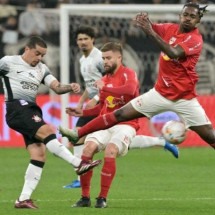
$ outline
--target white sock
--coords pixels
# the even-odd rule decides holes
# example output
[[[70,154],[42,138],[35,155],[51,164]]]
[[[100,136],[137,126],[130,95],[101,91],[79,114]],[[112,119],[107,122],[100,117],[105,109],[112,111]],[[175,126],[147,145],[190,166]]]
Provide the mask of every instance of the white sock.
[[[50,141],[46,144],[47,149],[52,153],[63,159],[74,166],[74,167],[78,167],[80,165],[81,161],[81,159],[77,157],[76,157],[62,144],[56,139],[54,139]]]
[[[73,149],[74,156],[79,157],[77,158],[81,158],[83,151],[84,145],[80,145],[78,146],[74,146]]]
[[[69,142],[68,138],[66,137],[62,137],[61,142],[65,147],[69,148],[70,143]]]
[[[131,143],[129,147],[130,149],[141,148],[145,148],[155,146],[164,146],[165,144],[165,140],[163,138],[147,136],[142,135],[138,135],[133,138]]]
[[[73,149],[74,156],[79,157],[77,158],[81,158],[84,146],[85,145],[81,145],[79,146],[74,146]],[[78,176],[77,180],[81,181],[80,180],[80,176]]]
[[[25,180],[23,188],[21,194],[19,198],[19,201],[23,201],[27,199],[30,199],[32,192],[34,191],[38,184],[40,180],[43,168],[36,166],[30,163],[28,166],[28,167],[25,174]]]

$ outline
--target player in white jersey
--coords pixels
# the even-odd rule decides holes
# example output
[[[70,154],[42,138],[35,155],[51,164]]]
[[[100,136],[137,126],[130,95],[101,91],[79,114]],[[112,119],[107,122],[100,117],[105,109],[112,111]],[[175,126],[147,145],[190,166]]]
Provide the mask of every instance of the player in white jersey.
[[[98,98],[96,95],[98,94],[98,89],[94,86],[94,82],[102,77],[104,70],[103,65],[102,54],[100,50],[94,46],[95,38],[95,30],[91,26],[83,25],[76,30],[75,34],[75,38],[78,46],[83,55],[81,57],[79,61],[80,65],[80,71],[84,81],[85,89],[78,102],[77,107],[83,108],[85,103],[89,100],[91,100],[86,104],[85,108],[90,108],[94,106],[97,102]],[[81,157],[83,146],[84,141],[84,137],[79,140],[79,146],[75,146],[73,149],[74,155],[78,157]],[[80,117],[77,122],[76,127],[81,127],[94,118],[92,117]],[[79,177],[75,180],[71,182],[73,183],[63,186],[65,188],[80,188],[80,179]]]
[[[46,160],[46,149],[63,159],[77,169],[76,173],[79,175],[84,173],[102,162],[99,160],[87,163],[79,158],[74,156],[68,149],[57,140],[55,132],[52,126],[45,123],[42,115],[42,111],[36,103],[36,98],[40,84],[44,84],[58,94],[62,94],[70,92],[79,93],[80,87],[78,83],[65,84],[61,84],[50,72],[47,66],[41,62],[42,59],[47,51],[47,46],[45,42],[42,38],[35,36],[30,38],[25,47],[24,53],[22,55],[8,56],[3,57],[0,61],[0,76],[3,80],[3,86],[5,95],[6,109],[6,120],[9,127],[22,134],[24,138],[27,150],[30,156],[30,162],[26,171],[24,185],[21,193],[15,204],[15,208],[21,208],[38,209],[31,199],[31,195],[37,186],[42,174],[43,167]]]

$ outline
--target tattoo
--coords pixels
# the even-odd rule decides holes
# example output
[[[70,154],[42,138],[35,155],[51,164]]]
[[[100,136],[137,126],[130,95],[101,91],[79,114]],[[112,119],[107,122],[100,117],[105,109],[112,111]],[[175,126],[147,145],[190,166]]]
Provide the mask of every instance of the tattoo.
[[[63,94],[73,91],[72,87],[70,86],[72,85],[66,84],[68,85],[64,84],[60,84],[60,82],[54,89],[54,91],[58,94]]]

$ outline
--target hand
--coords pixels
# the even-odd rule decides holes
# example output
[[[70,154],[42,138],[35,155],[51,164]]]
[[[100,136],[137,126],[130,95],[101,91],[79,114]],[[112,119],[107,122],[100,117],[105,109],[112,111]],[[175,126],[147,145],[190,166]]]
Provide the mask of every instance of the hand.
[[[138,13],[134,19],[133,19],[135,26],[140,27],[147,35],[151,35],[153,32],[152,26],[147,13],[145,12],[140,12],[142,13]]]
[[[94,86],[98,88],[100,91],[105,85],[105,84],[101,79],[96,81],[95,80]]]
[[[74,116],[79,117],[83,115],[83,110],[79,108],[77,108],[67,107],[66,109],[66,113],[71,116]]]
[[[74,93],[79,93],[80,91],[80,85],[77,83],[72,83],[70,84]]]

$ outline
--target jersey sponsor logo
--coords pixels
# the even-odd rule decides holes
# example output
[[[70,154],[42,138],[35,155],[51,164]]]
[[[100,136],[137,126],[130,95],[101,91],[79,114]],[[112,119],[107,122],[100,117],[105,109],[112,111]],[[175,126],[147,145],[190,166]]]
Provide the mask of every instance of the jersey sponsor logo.
[[[108,96],[106,99],[106,106],[109,108],[113,108],[119,105],[124,105],[125,104],[124,97],[122,96],[119,98],[111,96]]]
[[[32,90],[33,91],[37,91],[38,89],[38,85],[36,84],[24,81],[21,81],[20,84],[21,84],[23,89]]]
[[[33,115],[32,119],[36,122],[41,122],[43,120],[37,115]]]
[[[95,87],[94,83],[95,85],[95,80],[90,80],[85,82],[87,87]]]

